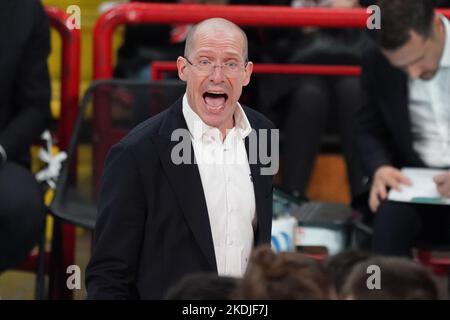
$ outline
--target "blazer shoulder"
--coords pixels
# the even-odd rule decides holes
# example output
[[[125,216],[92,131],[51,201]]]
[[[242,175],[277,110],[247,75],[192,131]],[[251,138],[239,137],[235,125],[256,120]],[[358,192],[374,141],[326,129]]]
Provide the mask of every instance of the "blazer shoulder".
[[[274,129],[276,128],[273,122],[264,115],[261,113],[249,107],[242,105],[243,109],[253,129]]]
[[[383,88],[391,88],[394,84],[401,83],[406,83],[407,75],[399,69],[393,66],[388,60],[376,46],[371,46],[365,50],[363,54],[362,65],[362,77],[363,81],[367,82],[371,86],[377,86]]]
[[[369,45],[363,52],[362,59],[362,63],[363,69],[369,69],[380,74],[384,74],[386,72],[390,72],[401,73],[401,71],[390,64],[386,57],[382,54],[381,50],[375,45]]]

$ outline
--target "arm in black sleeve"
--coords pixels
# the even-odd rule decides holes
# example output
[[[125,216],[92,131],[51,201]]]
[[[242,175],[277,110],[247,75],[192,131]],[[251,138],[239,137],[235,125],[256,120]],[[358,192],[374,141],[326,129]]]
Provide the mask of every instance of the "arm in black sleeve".
[[[88,299],[137,299],[135,282],[140,254],[140,249],[144,231],[146,208],[144,189],[133,152],[130,147],[119,143],[111,151],[107,158],[102,184],[98,208],[98,215],[95,233],[95,248],[90,262],[86,271],[86,283],[88,294]]]
[[[361,156],[362,164],[365,172],[371,179],[377,169],[383,165],[390,165],[391,161],[387,145],[389,137],[384,123],[379,104],[380,102],[380,93],[378,89],[379,85],[376,75],[377,63],[376,58],[378,53],[374,47],[364,53],[362,61],[362,92],[363,102],[357,114],[357,140],[358,146]]]

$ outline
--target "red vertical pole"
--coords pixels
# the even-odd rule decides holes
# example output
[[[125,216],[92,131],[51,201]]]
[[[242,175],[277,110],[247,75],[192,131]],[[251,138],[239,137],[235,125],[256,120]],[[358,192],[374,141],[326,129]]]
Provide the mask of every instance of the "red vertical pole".
[[[68,16],[63,10],[52,7],[46,7],[45,9],[52,27],[58,31],[62,38],[61,89],[60,95],[61,99],[60,107],[61,108],[58,131],[58,145],[61,150],[67,150],[74,127],[78,112],[78,107],[80,76],[80,30],[76,29],[71,29],[66,23]],[[71,299],[73,295],[66,285],[66,271],[68,266],[75,263],[75,228],[73,225],[64,223],[55,218],[53,229],[52,249],[50,261],[49,299]]]

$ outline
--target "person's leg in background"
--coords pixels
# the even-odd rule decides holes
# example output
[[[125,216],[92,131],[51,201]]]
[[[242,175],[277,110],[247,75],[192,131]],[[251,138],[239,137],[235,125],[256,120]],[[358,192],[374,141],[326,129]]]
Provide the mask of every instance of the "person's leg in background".
[[[373,231],[373,249],[375,253],[385,255],[407,256],[411,257],[414,246],[418,244],[437,245],[450,245],[450,217],[448,213],[448,206],[444,206],[424,204],[416,204],[387,201],[383,201],[378,211],[375,215],[375,221]]]
[[[283,180],[283,187],[288,190],[297,193],[301,196],[305,196],[315,159],[320,149],[321,143],[321,137],[326,125],[330,98],[329,95],[329,86],[326,79],[319,77],[302,77],[298,85],[293,92],[290,105],[285,107],[289,109],[286,114],[285,129]]]
[[[419,205],[406,203],[387,201],[383,201],[380,206],[375,216],[373,231],[373,249],[374,253],[383,255],[406,256],[412,257],[412,249],[422,230],[423,224]]]
[[[14,163],[6,162],[0,169],[0,272],[4,271],[21,263],[27,256],[32,249],[38,242],[39,238],[44,231],[45,213],[42,190],[32,174],[26,169]]]
[[[360,79],[357,77],[339,77],[334,80],[334,92],[337,104],[332,106],[338,108],[337,112],[342,149],[346,162],[347,172],[352,198],[360,194],[363,190],[363,174],[355,139],[356,125],[356,112],[361,103],[361,96]]]

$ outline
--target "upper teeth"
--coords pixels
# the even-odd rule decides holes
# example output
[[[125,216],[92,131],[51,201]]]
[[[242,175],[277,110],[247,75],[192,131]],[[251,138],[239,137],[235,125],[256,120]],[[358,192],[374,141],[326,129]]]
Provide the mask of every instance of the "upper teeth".
[[[224,94],[224,92],[213,92],[215,91],[209,93],[216,94]]]

